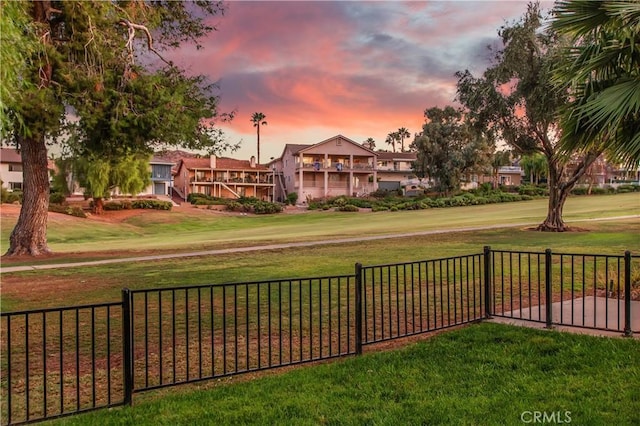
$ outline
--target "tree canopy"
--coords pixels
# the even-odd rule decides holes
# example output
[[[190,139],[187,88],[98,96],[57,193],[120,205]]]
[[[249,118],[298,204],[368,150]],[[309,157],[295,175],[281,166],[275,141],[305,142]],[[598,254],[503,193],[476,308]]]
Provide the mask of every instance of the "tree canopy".
[[[571,100],[564,111],[561,122],[563,148],[568,151],[586,151],[605,143],[611,156],[631,165],[640,163],[640,55],[638,51],[640,44],[640,3],[636,1],[598,1],[573,0],[557,2],[551,27],[569,40],[569,46],[563,51],[564,57],[562,65],[556,69],[556,81],[562,90],[568,91],[571,95]]]
[[[164,1],[147,1],[109,2],[96,1],[31,1],[12,11],[25,26],[18,39],[34,49],[19,50],[20,43],[10,47],[12,56],[20,58],[18,67],[23,85],[1,106],[9,124],[3,128],[4,135],[16,143],[22,154],[24,183],[23,203],[18,221],[11,235],[8,254],[41,254],[49,251],[46,239],[46,222],[49,188],[46,139],[71,130],[75,135],[74,151],[96,159],[108,152],[111,159],[150,153],[156,146],[176,145],[194,149],[216,150],[224,143],[214,121],[227,118],[218,111],[214,87],[201,76],[191,76],[164,56],[183,43],[194,43],[214,29],[207,23],[210,16],[223,13],[221,2],[196,1],[188,2]],[[65,126],[65,117],[75,117],[71,126]],[[11,17],[2,13],[3,29]]]
[[[419,178],[428,178],[433,181],[433,188],[439,192],[448,194],[455,190],[459,189],[465,175],[478,172],[485,168],[490,163],[494,147],[491,142],[473,129],[469,122],[464,119],[462,112],[448,105],[443,109],[436,107],[425,110],[425,117],[426,121],[421,132],[412,143],[412,148],[417,151],[417,159],[413,166],[414,171]]]
[[[475,77],[468,71],[458,72],[458,100],[464,105],[467,116],[476,127],[509,144],[520,156],[539,152],[545,156],[548,166],[549,202],[547,216],[537,229],[548,231],[564,231],[568,229],[562,218],[564,204],[571,190],[592,163],[605,149],[603,143],[595,144],[584,151],[579,158],[573,158],[562,150],[559,143],[562,132],[558,118],[560,113],[568,104],[570,94],[565,90],[559,90],[553,76],[557,66],[562,63],[564,42],[553,31],[544,28],[544,21],[538,3],[528,5],[527,11],[519,21],[504,26],[498,32],[504,47],[495,53],[494,64],[487,69],[481,77]]]

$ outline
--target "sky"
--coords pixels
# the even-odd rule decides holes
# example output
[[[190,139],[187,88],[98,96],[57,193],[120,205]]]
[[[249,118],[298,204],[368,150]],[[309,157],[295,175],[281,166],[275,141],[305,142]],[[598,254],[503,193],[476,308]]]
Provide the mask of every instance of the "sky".
[[[235,120],[220,125],[231,143],[241,142],[240,151],[223,154],[244,160],[256,154],[256,130],[250,120],[253,112],[263,112],[268,125],[261,127],[261,163],[280,156],[286,144],[314,144],[339,134],[360,143],[370,137],[375,140],[377,149],[391,149],[385,142],[388,133],[405,126],[412,135],[420,131],[426,108],[455,105],[456,71],[470,70],[478,76],[490,65],[491,53],[487,46],[500,47],[497,31],[501,26],[517,19],[526,12],[527,2],[518,0],[504,1],[477,1],[229,1],[224,15],[209,20],[218,29],[200,42],[204,48],[183,47],[179,53],[179,62],[192,74],[204,74],[220,85],[220,112],[236,111]]]

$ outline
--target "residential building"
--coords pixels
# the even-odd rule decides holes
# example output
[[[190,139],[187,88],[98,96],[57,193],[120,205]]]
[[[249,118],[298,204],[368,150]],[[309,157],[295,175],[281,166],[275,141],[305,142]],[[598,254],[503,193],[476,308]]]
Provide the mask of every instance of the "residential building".
[[[18,150],[9,148],[0,148],[0,178],[3,187],[10,191],[23,191],[23,168],[21,155]],[[50,174],[54,169],[53,161],[47,159],[48,167]]]
[[[510,165],[512,166],[503,166],[497,169],[495,175],[487,174],[482,174],[480,175],[476,174],[468,175],[466,182],[461,185],[461,188],[467,190],[477,188],[479,184],[489,183],[493,185],[512,186],[518,186],[522,184],[523,171],[520,166]]]
[[[377,151],[377,178],[378,188],[388,190],[396,190],[409,183],[415,183],[416,177],[413,171],[413,164],[417,159],[417,153],[413,152],[387,152]]]
[[[298,203],[303,204],[312,199],[332,197],[341,195],[352,196],[364,196],[377,189],[376,154],[358,143],[341,135],[338,135],[313,145],[290,144],[286,145],[280,158],[268,164],[274,171],[276,178],[276,200],[283,201],[289,193],[298,193]]]
[[[171,187],[173,186],[173,181],[172,168],[176,164],[158,157],[154,157],[150,160],[151,174],[151,185],[146,189],[145,193],[156,195],[169,195]]]
[[[273,171],[266,166],[257,164],[253,156],[250,161],[221,157],[212,155],[207,158],[183,158],[178,163],[174,178],[174,190],[181,198],[186,199],[189,194],[196,193],[223,198],[255,197],[265,201],[272,201],[274,196]]]

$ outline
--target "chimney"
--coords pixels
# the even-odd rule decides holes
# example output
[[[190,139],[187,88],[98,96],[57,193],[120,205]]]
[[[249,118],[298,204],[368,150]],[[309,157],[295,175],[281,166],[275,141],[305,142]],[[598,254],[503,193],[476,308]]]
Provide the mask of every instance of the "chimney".
[[[212,169],[216,169],[216,155],[212,154],[210,156],[210,168]]]
[[[250,166],[251,168],[255,168],[256,166],[256,160],[255,156],[251,156],[250,159]]]

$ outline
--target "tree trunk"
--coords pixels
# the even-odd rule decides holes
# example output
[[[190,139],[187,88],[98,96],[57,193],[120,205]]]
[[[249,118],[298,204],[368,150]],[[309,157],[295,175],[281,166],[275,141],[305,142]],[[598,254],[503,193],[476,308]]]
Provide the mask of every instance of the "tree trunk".
[[[564,204],[568,195],[568,192],[562,182],[562,176],[564,168],[554,158],[548,158],[548,164],[549,172],[548,177],[549,199],[547,216],[543,223],[538,226],[536,230],[548,232],[564,232],[569,229],[564,222],[562,217]]]
[[[536,229],[540,231],[553,232],[564,232],[571,229],[564,222],[562,217],[564,205],[571,191],[575,186],[577,182],[586,172],[588,168],[597,158],[602,151],[587,153],[575,168],[570,176],[564,177],[565,163],[561,160],[556,160],[555,155],[548,159],[548,177],[549,197],[548,212],[545,221],[539,225]]]
[[[259,166],[260,162],[260,126],[258,122],[257,129],[257,163]]]
[[[10,247],[5,255],[9,256],[26,255],[36,256],[50,253],[47,243],[46,231],[47,227],[49,196],[50,187],[47,163],[47,150],[43,134],[22,139],[20,145],[23,169],[23,200],[18,220],[10,236]]]
[[[93,206],[92,213],[99,215],[103,214],[104,210],[104,201],[102,197],[93,197],[93,202],[94,200]]]

